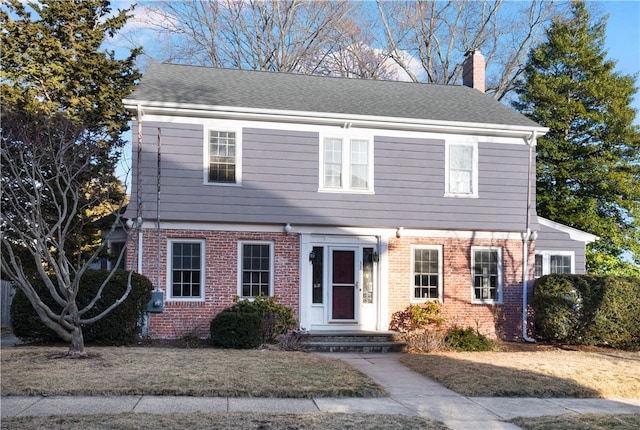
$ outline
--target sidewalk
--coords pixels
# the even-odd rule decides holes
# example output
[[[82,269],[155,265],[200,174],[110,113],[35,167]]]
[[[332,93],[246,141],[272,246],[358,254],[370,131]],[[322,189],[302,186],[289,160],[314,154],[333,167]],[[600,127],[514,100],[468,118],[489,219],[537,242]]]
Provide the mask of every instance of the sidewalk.
[[[640,413],[640,399],[561,399],[464,397],[402,366],[398,360],[401,354],[393,353],[384,354],[333,353],[324,355],[346,361],[385,387],[391,396],[384,398],[325,398],[303,399],[200,397],[148,396],[114,396],[96,397],[74,396],[30,397],[1,397],[1,417],[36,415],[41,416],[61,414],[81,414],[139,412],[164,414],[178,412],[226,412],[300,413],[327,412],[417,415],[442,422],[453,430],[480,429],[518,429],[518,427],[504,421],[520,416],[530,417],[571,413],[600,413],[609,414]]]

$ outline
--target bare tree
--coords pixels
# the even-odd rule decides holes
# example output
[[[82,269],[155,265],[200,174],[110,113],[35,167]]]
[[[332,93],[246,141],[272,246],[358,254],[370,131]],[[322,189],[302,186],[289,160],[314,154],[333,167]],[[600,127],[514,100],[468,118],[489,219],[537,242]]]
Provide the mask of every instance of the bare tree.
[[[303,68],[314,71],[313,61],[322,61],[323,53],[332,52],[340,42],[340,26],[356,5],[345,0],[325,2],[306,0],[267,0],[263,1],[213,0],[199,0],[187,2],[176,2],[168,0],[156,3],[152,10],[154,18],[149,24],[158,32],[175,36],[175,44],[165,60],[220,67],[291,72],[296,72]]]
[[[79,291],[81,277],[103,250],[111,233],[122,224],[121,212],[122,194],[113,195],[115,179],[101,165],[101,161],[109,157],[109,149],[96,143],[96,135],[61,112],[53,115],[14,113],[3,104],[2,119],[2,159],[1,194],[2,211],[1,228],[2,255],[1,262],[2,273],[24,292],[44,324],[70,344],[69,356],[86,356],[82,326],[98,321],[125,300],[131,289],[131,271],[126,290],[120,298],[97,315],[87,316],[101,296],[115,269],[100,286],[94,298],[80,308],[76,299]],[[91,210],[108,202],[114,205],[109,211],[116,215],[104,242],[89,250],[83,244],[83,239],[99,230],[98,215]],[[43,280],[46,289],[61,310],[56,310],[47,305],[34,286],[34,279]],[[123,257],[122,252],[117,258],[116,268]]]
[[[367,29],[376,25],[375,18],[365,7],[352,10],[351,17],[342,21],[340,28],[340,38],[335,42],[333,51],[320,51],[321,57],[312,62],[316,74],[354,78],[381,80],[408,80],[406,74],[390,57],[386,51],[374,47],[376,41],[373,33]],[[302,73],[307,72],[303,68]]]
[[[559,11],[553,1],[533,0],[529,2],[504,2],[500,0],[410,1],[388,2],[376,0],[377,8],[379,14],[381,33],[378,37],[378,42],[394,61],[415,81],[444,84],[459,84],[465,53],[479,48],[485,56],[487,67],[487,92],[500,101],[512,90],[530,50],[538,42],[551,17]],[[419,69],[408,62],[408,58],[415,58],[420,65]]]
[[[242,68],[376,79],[407,79],[412,81],[445,84],[460,84],[465,53],[478,48],[484,53],[487,66],[487,92],[500,101],[509,94],[522,71],[523,64],[530,50],[539,41],[551,17],[567,5],[549,0],[532,0],[528,2],[505,2],[501,0],[470,0],[426,1],[420,0],[361,2],[338,0],[319,1],[299,0],[197,0],[185,2],[166,0],[154,4],[150,26],[165,36],[173,36],[162,60],[219,67]]]

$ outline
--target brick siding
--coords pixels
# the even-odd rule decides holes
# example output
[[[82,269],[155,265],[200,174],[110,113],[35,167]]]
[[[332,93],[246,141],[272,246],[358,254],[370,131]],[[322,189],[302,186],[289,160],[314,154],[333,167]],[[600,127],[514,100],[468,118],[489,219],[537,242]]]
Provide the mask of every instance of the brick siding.
[[[144,230],[144,241],[142,272],[165,293],[164,312],[149,314],[148,336],[152,338],[168,339],[191,335],[204,338],[209,336],[209,323],[217,313],[233,304],[233,297],[238,294],[238,267],[237,258],[239,241],[269,241],[274,244],[275,256],[275,293],[280,303],[294,309],[295,316],[299,317],[299,236],[295,234],[186,230],[160,230],[160,273],[158,278],[157,270],[158,234],[156,230]],[[522,334],[522,240],[502,240],[403,237],[390,239],[388,250],[389,268],[388,289],[389,319],[394,312],[405,309],[411,302],[412,286],[411,245],[441,245],[443,250],[443,302],[441,308],[447,326],[473,327],[483,334],[504,339],[520,339]],[[205,244],[205,301],[166,301],[166,280],[167,243],[168,239],[194,239],[203,240]],[[471,246],[493,246],[502,248],[503,277],[502,284],[503,304],[472,304]],[[534,246],[529,249],[530,279],[533,279]],[[129,246],[127,260],[135,265],[134,246]]]
[[[203,338],[209,337],[209,325],[214,316],[220,311],[233,305],[233,297],[238,295],[238,242],[243,241],[268,241],[273,243],[275,256],[274,291],[279,303],[293,308],[297,319],[299,312],[298,284],[299,276],[299,239],[297,235],[292,235],[273,233],[257,233],[190,230],[160,230],[159,261],[158,256],[158,230],[144,230],[142,273],[152,281],[153,285],[166,293],[163,313],[149,313],[148,336],[152,338],[165,339],[174,339],[192,335]],[[167,244],[169,239],[195,239],[204,241],[205,276],[204,289],[204,301],[175,301],[167,300],[166,287]],[[130,261],[135,264],[132,247],[130,247]]]
[[[398,239],[393,237],[389,243],[389,318],[395,312],[406,308],[411,301],[412,291],[411,245],[441,245],[443,250],[443,297],[441,310],[447,326],[472,327],[488,337],[512,340],[522,338],[522,240],[500,240],[404,237]],[[503,278],[502,282],[503,299],[502,304],[482,304],[472,303],[471,246],[493,246],[502,248]],[[533,268],[534,249],[529,249],[529,268]]]

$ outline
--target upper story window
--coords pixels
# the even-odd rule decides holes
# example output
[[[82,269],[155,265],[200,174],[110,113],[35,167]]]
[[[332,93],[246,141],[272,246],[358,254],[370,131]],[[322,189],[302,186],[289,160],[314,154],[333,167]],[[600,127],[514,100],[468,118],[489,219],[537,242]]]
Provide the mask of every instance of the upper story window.
[[[452,197],[478,197],[478,164],[477,145],[474,143],[448,143],[446,146],[445,187],[445,196]]]
[[[273,243],[269,242],[239,242],[239,296],[244,298],[262,296],[271,296],[273,293],[274,273],[273,258]]]
[[[204,241],[184,240],[170,240],[168,245],[168,286],[167,291],[169,299],[204,300],[204,259],[202,255],[204,247]]]
[[[413,246],[413,260],[412,264],[413,270],[412,300],[417,301],[438,300],[442,301],[442,246]]]
[[[240,164],[239,161],[240,155],[238,134],[234,131],[229,131],[209,130],[208,135],[208,171],[207,180],[209,183],[228,184],[235,184],[240,182],[239,177]]]
[[[472,247],[472,268],[473,290],[472,301],[478,303],[498,303],[502,302],[502,248],[492,247]]]
[[[321,142],[321,168],[320,189],[324,191],[340,191],[373,192],[373,151],[370,139],[359,138],[325,137]]]
[[[575,272],[574,261],[574,251],[543,251],[535,254],[535,276],[538,277],[545,275],[552,274],[573,273]]]

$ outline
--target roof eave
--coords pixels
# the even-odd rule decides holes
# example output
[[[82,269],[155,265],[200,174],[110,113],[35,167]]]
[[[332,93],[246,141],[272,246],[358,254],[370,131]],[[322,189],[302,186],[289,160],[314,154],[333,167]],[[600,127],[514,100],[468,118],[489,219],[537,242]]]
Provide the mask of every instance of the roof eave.
[[[556,222],[550,220],[540,216],[537,216],[539,224],[543,225],[547,227],[561,231],[565,233],[569,234],[570,239],[586,243],[591,243],[597,241],[599,237],[590,233]]]
[[[340,126],[344,128],[370,128],[400,130],[440,132],[467,134],[481,134],[504,137],[516,137],[529,138],[534,132],[538,136],[544,135],[549,129],[539,126],[512,125],[433,120],[380,116],[355,115],[340,113],[282,110],[228,106],[174,103],[128,99],[122,100],[126,108],[136,112],[140,111],[144,114],[167,114],[213,118],[255,120],[276,122],[303,123]]]

